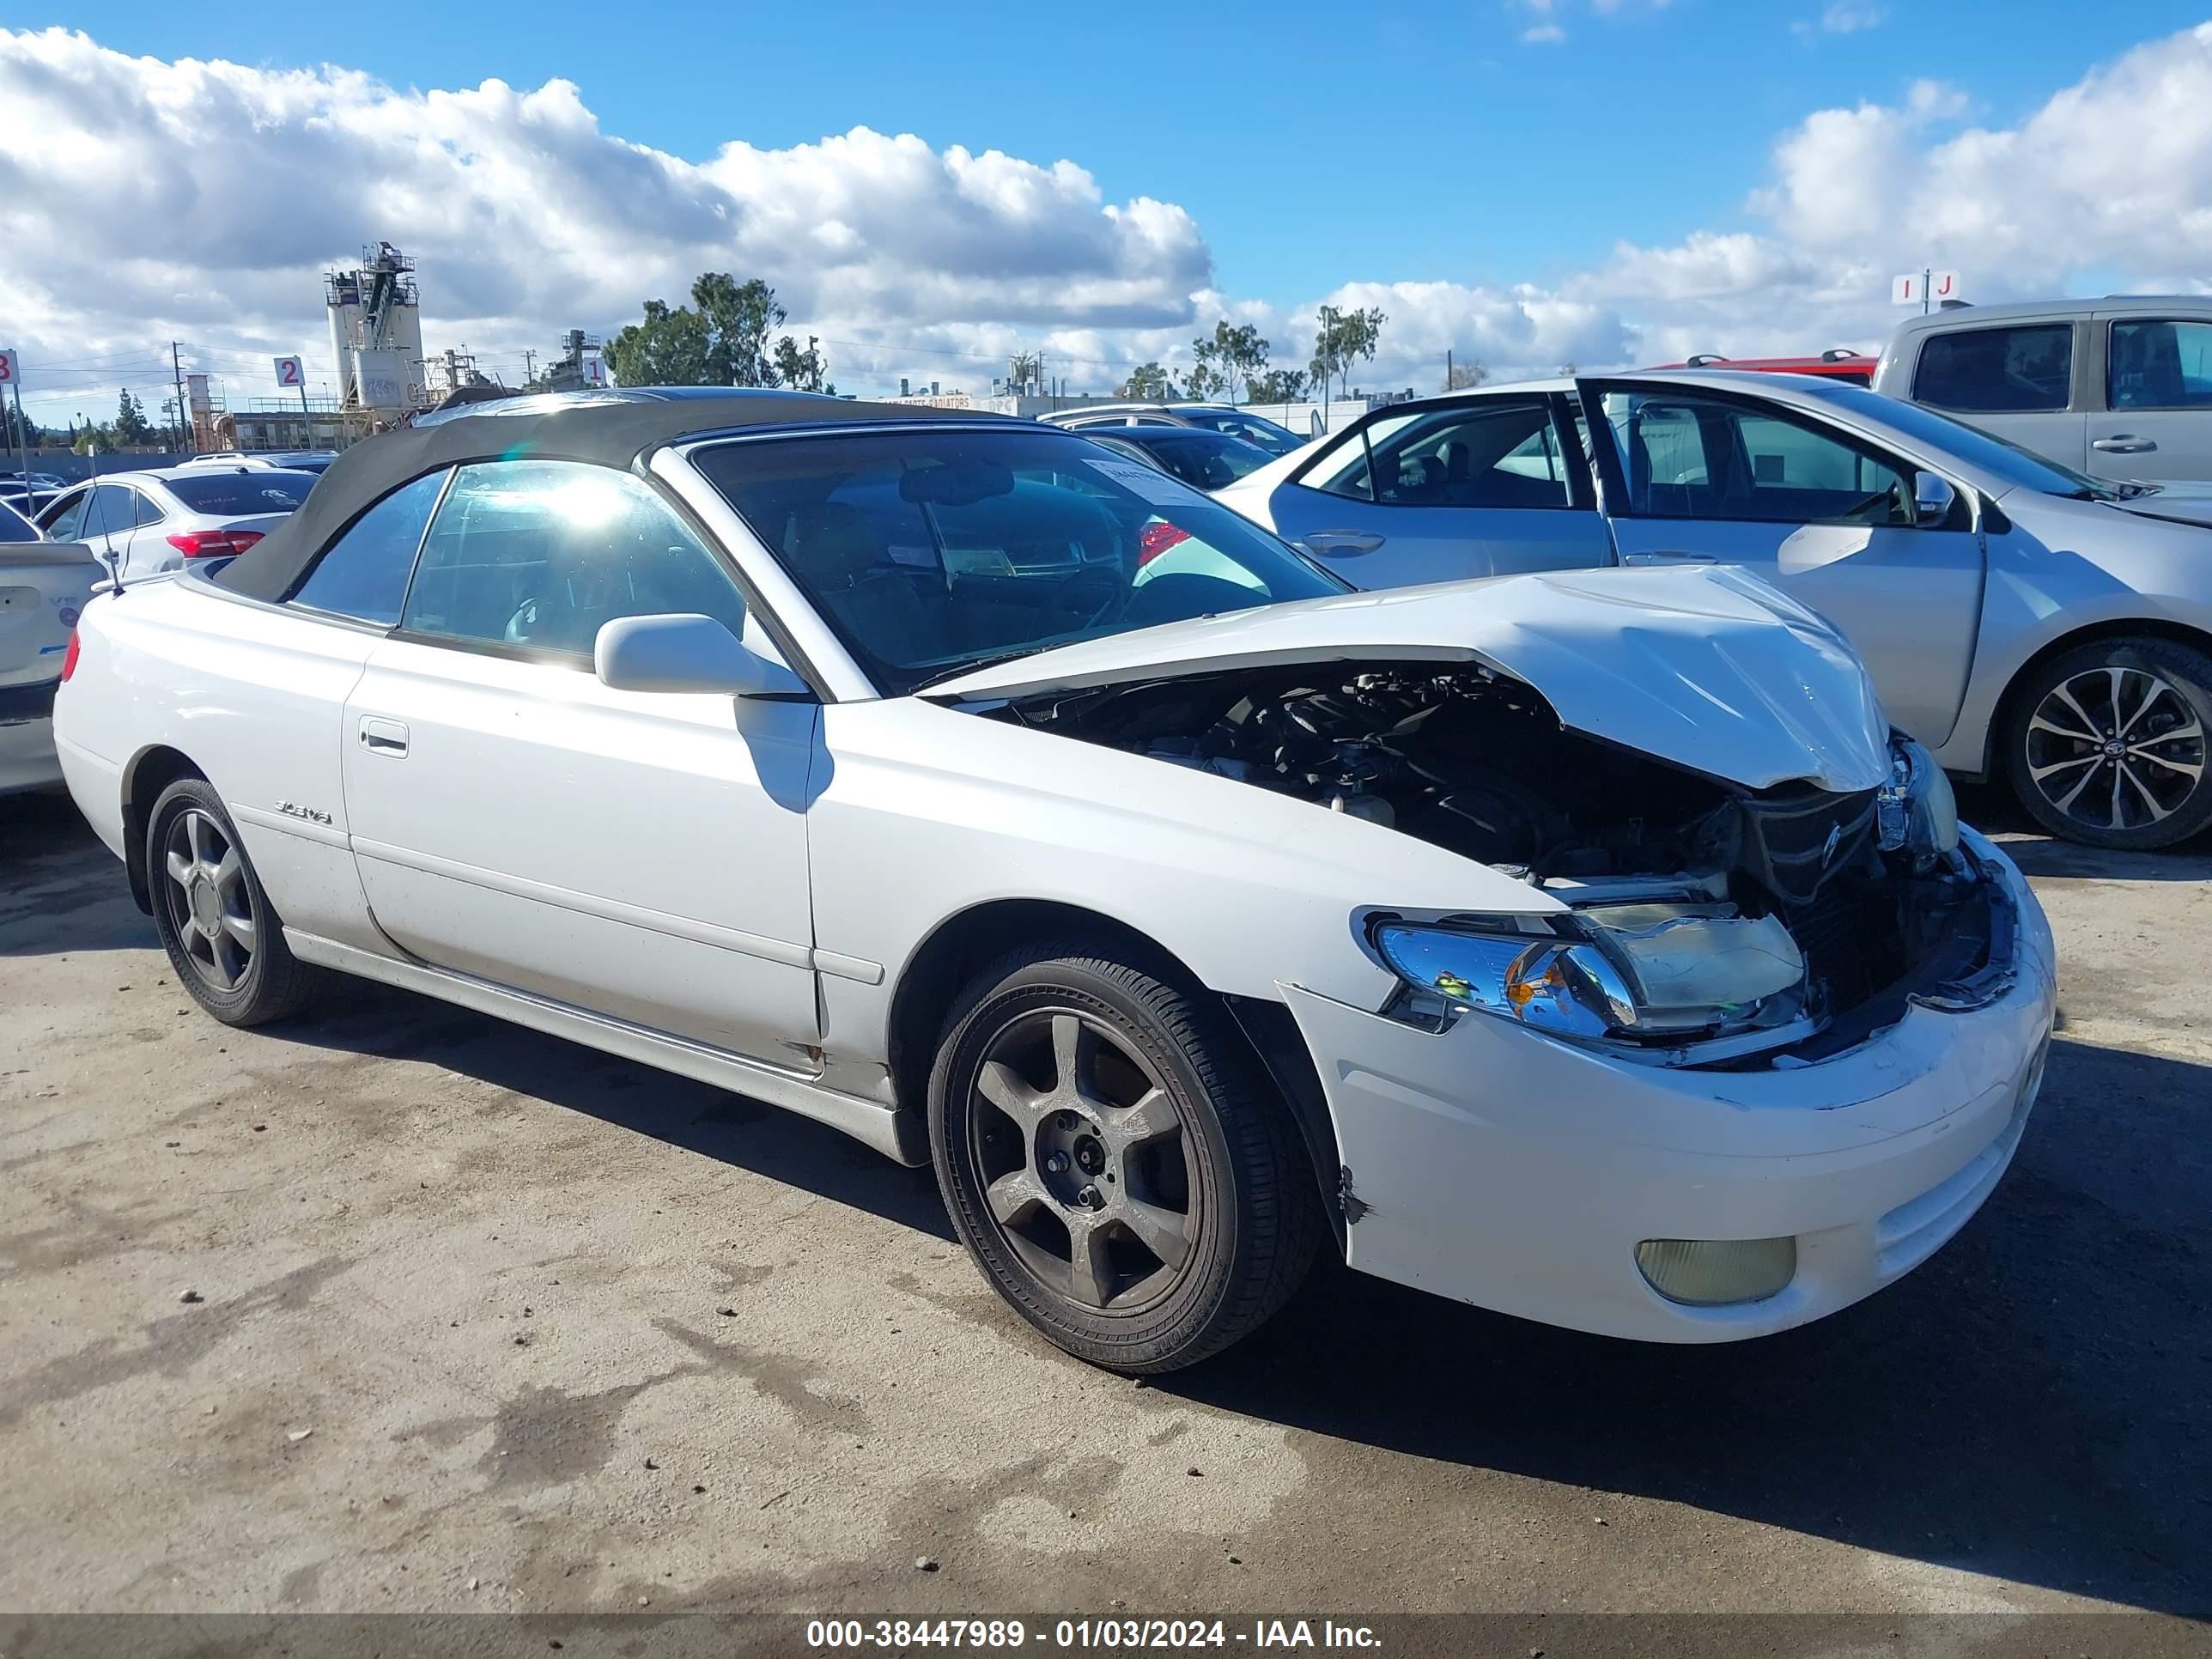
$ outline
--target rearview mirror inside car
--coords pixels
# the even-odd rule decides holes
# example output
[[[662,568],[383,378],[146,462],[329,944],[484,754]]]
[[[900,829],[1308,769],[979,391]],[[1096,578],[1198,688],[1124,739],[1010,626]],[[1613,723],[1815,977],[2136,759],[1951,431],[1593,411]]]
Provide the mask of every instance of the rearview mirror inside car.
[[[1923,527],[1940,526],[1948,519],[1956,499],[1955,492],[1948,481],[1939,475],[1925,471],[1916,472],[1914,489],[1914,520],[1917,526]]]
[[[623,617],[601,626],[593,647],[596,677],[611,689],[643,692],[709,694],[743,696],[791,689],[797,683],[789,671],[755,653],[720,621],[695,612]]]

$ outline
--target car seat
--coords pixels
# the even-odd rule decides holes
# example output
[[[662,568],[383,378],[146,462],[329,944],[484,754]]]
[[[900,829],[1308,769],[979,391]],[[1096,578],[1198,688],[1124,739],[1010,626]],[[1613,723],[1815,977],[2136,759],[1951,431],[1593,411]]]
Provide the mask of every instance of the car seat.
[[[793,515],[783,548],[787,560],[843,633],[867,653],[882,661],[906,665],[944,655],[951,649],[945,617],[930,608],[902,568],[889,559],[867,516],[850,503],[823,501],[799,508]]]

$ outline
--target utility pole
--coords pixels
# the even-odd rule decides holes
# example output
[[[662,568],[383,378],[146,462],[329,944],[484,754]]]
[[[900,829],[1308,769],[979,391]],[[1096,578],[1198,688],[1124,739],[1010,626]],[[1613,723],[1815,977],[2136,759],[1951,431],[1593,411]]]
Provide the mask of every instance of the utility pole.
[[[188,434],[184,447],[189,453],[197,454],[197,432],[191,423],[184,392],[178,343],[172,341],[173,379],[180,428]]]
[[[1447,363],[1447,373],[1443,390],[1448,392],[1453,389],[1453,351],[1449,347],[1446,353]]]
[[[524,353],[526,374],[525,377],[526,387],[535,381],[534,366],[535,352],[532,349],[525,349]]]

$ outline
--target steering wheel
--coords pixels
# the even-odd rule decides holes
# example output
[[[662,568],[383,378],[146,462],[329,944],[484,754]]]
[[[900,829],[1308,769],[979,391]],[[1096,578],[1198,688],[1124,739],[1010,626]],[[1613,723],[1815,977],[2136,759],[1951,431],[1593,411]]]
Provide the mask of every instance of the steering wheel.
[[[1063,595],[1069,595],[1086,584],[1102,586],[1106,590],[1098,604],[1078,626],[1078,631],[1087,630],[1115,617],[1127,605],[1133,590],[1123,580],[1118,562],[1114,563],[1085,564],[1063,586]],[[1079,603],[1072,598],[1070,604]]]
[[[505,628],[503,635],[505,641],[511,644],[526,645],[533,642],[533,633],[538,620],[539,598],[532,595],[515,609]]]

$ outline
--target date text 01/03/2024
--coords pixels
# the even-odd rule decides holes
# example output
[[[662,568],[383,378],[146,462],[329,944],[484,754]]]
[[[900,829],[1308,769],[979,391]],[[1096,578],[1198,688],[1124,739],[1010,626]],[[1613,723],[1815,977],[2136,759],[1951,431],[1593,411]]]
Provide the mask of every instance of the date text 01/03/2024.
[[[1381,1646],[1379,1636],[1368,1626],[1297,1619],[1255,1619],[1248,1629],[1231,1629],[1224,1620],[1125,1619],[1064,1620],[1033,1629],[1023,1620],[818,1620],[808,1621],[806,1641],[813,1649],[1018,1648],[1031,1644],[1071,1650],[1130,1650],[1223,1648],[1234,1644],[1256,1649],[1372,1649]]]

